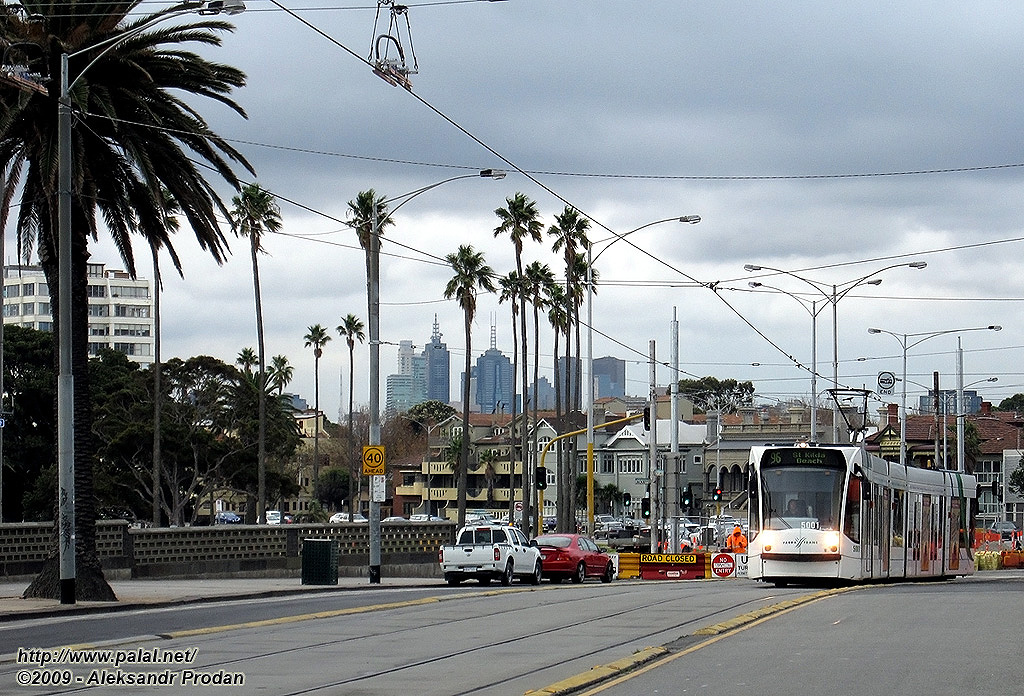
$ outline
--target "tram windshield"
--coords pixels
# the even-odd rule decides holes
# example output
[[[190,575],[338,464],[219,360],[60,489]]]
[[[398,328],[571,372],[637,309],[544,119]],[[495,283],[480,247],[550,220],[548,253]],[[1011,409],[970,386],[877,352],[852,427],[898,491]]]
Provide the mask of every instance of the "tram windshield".
[[[826,466],[781,466],[761,468],[761,502],[764,519],[763,529],[784,529],[799,528],[837,530],[839,525],[845,470]]]

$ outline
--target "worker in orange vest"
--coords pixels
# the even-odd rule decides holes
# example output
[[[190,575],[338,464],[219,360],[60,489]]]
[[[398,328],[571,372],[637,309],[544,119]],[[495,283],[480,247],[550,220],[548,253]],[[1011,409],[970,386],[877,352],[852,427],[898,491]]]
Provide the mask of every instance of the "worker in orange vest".
[[[748,541],[740,526],[736,526],[731,535],[727,538],[726,547],[726,551],[737,554],[747,554]]]

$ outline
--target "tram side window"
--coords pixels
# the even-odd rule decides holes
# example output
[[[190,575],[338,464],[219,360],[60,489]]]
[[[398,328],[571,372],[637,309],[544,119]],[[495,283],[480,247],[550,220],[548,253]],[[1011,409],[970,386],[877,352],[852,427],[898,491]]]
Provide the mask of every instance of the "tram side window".
[[[892,500],[892,541],[891,545],[895,547],[904,546],[904,541],[903,535],[904,529],[904,492],[899,490],[894,490]]]
[[[861,489],[861,479],[851,476],[848,486],[844,524],[844,534],[854,542],[860,542],[860,525]]]

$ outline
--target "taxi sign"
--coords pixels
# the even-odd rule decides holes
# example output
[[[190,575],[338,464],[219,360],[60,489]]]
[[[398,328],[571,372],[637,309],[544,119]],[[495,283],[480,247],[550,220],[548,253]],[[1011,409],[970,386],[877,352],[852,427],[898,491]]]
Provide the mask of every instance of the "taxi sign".
[[[385,449],[383,445],[372,445],[368,446],[364,446],[362,460],[363,465],[362,474],[368,476],[383,476],[385,473]]]

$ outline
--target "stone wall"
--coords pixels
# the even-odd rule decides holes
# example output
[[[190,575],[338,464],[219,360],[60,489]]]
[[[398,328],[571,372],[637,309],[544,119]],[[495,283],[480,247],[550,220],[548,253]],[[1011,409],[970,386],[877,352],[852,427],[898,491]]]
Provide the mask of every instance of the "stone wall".
[[[369,562],[369,526],[365,524],[220,525],[208,527],[156,528],[132,528],[124,521],[105,521],[97,523],[97,549],[101,562],[110,575],[125,577],[206,577],[230,575],[297,575],[301,569],[302,540],[307,539],[332,539],[338,543],[339,575],[364,575]],[[381,530],[382,566],[408,574],[430,576],[437,573],[437,551],[441,545],[454,542],[455,525],[448,522],[382,523]],[[24,576],[38,572],[46,558],[56,552],[53,523],[0,524],[0,577]]]

